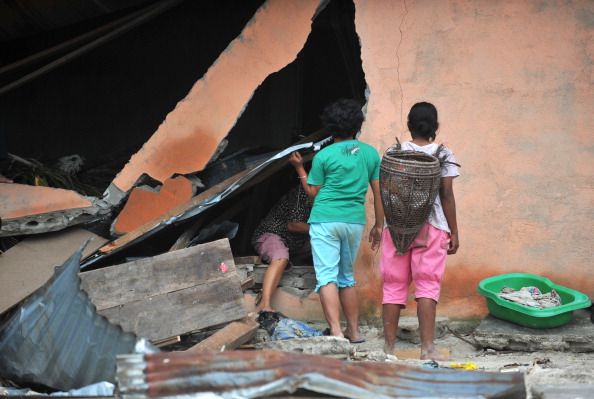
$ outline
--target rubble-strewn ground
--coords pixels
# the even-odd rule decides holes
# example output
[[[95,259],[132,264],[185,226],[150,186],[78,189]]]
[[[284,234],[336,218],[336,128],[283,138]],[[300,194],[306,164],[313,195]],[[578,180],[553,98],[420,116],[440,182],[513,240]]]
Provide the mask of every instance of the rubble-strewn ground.
[[[526,375],[527,398],[532,399],[539,398],[538,394],[533,394],[533,387],[552,385],[565,385],[568,392],[572,386],[579,385],[592,384],[590,392],[594,399],[594,352],[580,353],[553,351],[531,352],[501,352],[479,349],[452,334],[447,334],[436,340],[436,347],[449,349],[451,354],[451,362],[438,362],[440,367],[451,368],[453,362],[457,364],[471,362],[475,364],[480,371],[499,372],[505,367],[509,370],[515,368]],[[383,348],[383,332],[376,327],[362,326],[360,331],[366,342],[356,345],[356,358],[374,360]],[[399,340],[396,345],[396,351],[407,349],[419,349],[420,345],[407,341]],[[412,366],[421,366],[427,361],[416,359],[400,359],[395,362]],[[461,338],[472,342],[472,336],[468,334],[459,334]],[[581,397],[571,395],[567,397]]]

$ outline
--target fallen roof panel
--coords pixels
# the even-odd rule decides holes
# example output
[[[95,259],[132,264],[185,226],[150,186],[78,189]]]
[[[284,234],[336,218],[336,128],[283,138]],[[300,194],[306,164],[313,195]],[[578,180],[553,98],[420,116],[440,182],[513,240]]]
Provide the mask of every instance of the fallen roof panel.
[[[123,397],[159,397],[213,392],[225,398],[257,398],[304,389],[320,393],[347,398],[367,399],[400,398],[504,398],[508,399],[525,398],[524,376],[520,373],[492,373],[472,371],[418,368],[384,362],[351,362],[322,356],[276,351],[231,351],[201,353],[183,352],[163,353],[152,355],[131,355],[117,356],[117,381]]]

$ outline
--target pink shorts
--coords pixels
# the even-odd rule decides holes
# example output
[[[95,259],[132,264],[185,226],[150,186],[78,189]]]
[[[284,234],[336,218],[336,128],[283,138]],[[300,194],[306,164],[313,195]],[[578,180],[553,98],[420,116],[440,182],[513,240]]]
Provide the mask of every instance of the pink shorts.
[[[308,240],[302,247],[295,251],[289,251],[289,250],[281,238],[281,237],[273,233],[264,233],[255,243],[255,248],[262,259],[265,263],[270,264],[272,261],[280,259],[286,259],[290,261],[285,270],[288,270],[292,265],[291,260],[298,262],[303,258],[311,257],[311,247]]]
[[[440,230],[427,223],[425,223],[404,255],[398,255],[388,228],[384,229],[382,237],[382,252],[380,262],[380,271],[383,282],[383,304],[401,304],[405,309],[408,297],[409,286],[414,279],[415,285],[415,299],[422,298],[429,298],[438,302],[440,294],[440,288],[446,262],[447,250],[449,243],[449,235],[446,231]]]

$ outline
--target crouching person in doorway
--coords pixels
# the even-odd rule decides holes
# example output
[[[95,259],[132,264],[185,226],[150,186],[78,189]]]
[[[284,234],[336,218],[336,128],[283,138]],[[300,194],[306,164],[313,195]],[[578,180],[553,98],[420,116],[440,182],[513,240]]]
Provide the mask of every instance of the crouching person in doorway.
[[[264,276],[261,293],[256,301],[258,311],[267,311],[274,312],[271,306],[271,300],[284,271],[289,269],[293,263],[311,262],[311,247],[309,241],[309,227],[308,220],[312,206],[312,202],[306,194],[302,187],[298,185],[293,188],[275,204],[256,229],[252,239],[252,244],[263,261],[269,265]]]

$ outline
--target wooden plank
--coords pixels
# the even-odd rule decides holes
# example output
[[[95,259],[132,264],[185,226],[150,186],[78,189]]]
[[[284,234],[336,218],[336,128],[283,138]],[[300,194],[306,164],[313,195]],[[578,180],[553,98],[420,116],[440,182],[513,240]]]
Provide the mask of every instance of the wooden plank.
[[[394,354],[399,360],[414,359],[420,359],[421,352],[420,349],[405,349],[401,350],[394,350]],[[450,359],[450,349],[444,348],[437,348],[437,351],[442,355]]]
[[[234,260],[235,264],[238,265],[250,264],[251,265],[258,264],[262,264],[261,258],[258,256],[244,256],[242,257],[235,257]]]
[[[98,311],[130,302],[178,290],[192,287],[204,281],[212,279],[221,275],[221,264],[226,265],[228,272],[234,276],[239,287],[240,281],[236,274],[233,258],[228,239],[222,239],[215,241],[127,263],[81,273],[81,287],[87,292]]]
[[[227,189],[230,186],[248,174],[260,165],[255,165],[214,186],[197,195],[185,203],[144,224],[138,228],[115,240],[99,249],[100,253],[107,254],[111,253],[129,244],[139,238],[146,233],[159,224],[183,213]],[[274,161],[261,170],[258,174],[248,181],[247,181],[230,194],[229,197],[233,196],[259,183],[273,174],[289,163],[288,156]],[[299,141],[294,145],[310,142],[317,142],[329,135],[324,129],[320,129],[304,139]],[[308,160],[309,155],[303,158]]]
[[[29,236],[8,250],[0,256],[0,313],[4,312],[17,304],[45,284],[53,274],[55,265],[61,265],[83,244],[88,240],[92,239],[83,252],[83,256],[95,251],[107,242],[104,238],[78,227],[72,227],[60,231]]]
[[[245,317],[247,313],[242,291],[238,281],[224,277],[208,280],[197,286],[163,294],[132,302],[126,303],[98,312],[108,319],[111,323],[120,325],[124,330],[133,332],[140,337],[156,340],[162,339],[176,335],[180,335],[211,326]]]
[[[156,346],[160,348],[171,345],[176,343],[181,342],[181,338],[178,334],[178,336],[168,338],[155,341],[151,342]]]
[[[238,279],[228,239],[223,239],[168,253],[149,258],[87,272],[80,273],[83,287],[100,313],[113,323],[121,325],[123,329],[152,340],[158,340],[222,324],[245,317],[247,313],[239,278]]]
[[[255,281],[253,276],[250,276],[241,282],[241,287],[242,291],[244,291],[248,289],[253,287],[255,285]]]
[[[206,215],[201,214],[196,219],[179,237],[169,251],[173,251],[185,248],[197,232],[202,228],[206,218]]]
[[[190,348],[186,350],[190,352],[211,351],[232,350],[251,340],[255,335],[259,327],[259,323],[255,319],[257,315],[252,313],[248,316],[240,320],[231,323],[213,335]]]

